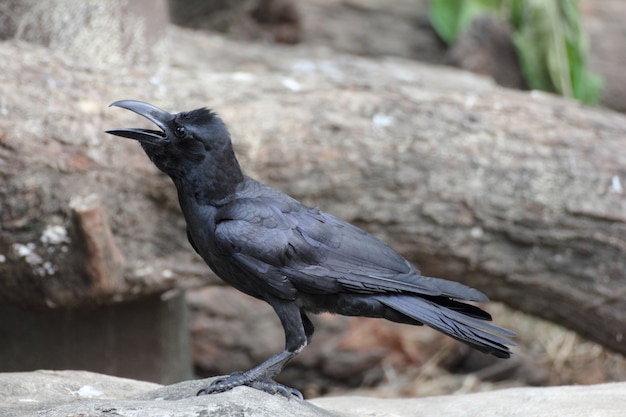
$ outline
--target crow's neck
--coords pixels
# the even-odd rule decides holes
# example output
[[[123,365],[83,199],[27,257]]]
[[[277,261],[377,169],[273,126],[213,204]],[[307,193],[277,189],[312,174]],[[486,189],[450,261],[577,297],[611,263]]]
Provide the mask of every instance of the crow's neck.
[[[223,154],[216,158],[206,158],[200,165],[189,171],[185,175],[178,179],[173,179],[178,190],[179,200],[182,207],[189,204],[200,205],[220,205],[228,201],[237,191],[239,187],[244,181],[244,176],[237,160],[232,150],[226,150]]]

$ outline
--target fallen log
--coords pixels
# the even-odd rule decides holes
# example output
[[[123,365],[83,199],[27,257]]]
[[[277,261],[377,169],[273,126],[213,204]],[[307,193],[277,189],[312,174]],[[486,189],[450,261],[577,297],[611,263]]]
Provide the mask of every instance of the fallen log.
[[[130,115],[105,107],[116,99],[133,98],[151,102],[171,112],[210,105],[230,126],[242,166],[249,173],[308,203],[362,226],[388,242],[429,274],[466,282],[513,307],[555,321],[619,352],[626,353],[626,191],[626,117],[543,94],[508,91],[472,74],[395,59],[372,60],[335,54],[327,50],[302,47],[287,50],[269,45],[252,45],[171,29],[172,65],[155,74],[147,67],[119,68],[91,67],[68,55],[18,42],[0,43],[0,58],[6,67],[0,76],[3,115],[0,121],[0,278],[0,302],[60,306],[119,301],[180,286],[186,288],[214,282],[188,246],[172,185],[150,165],[137,145],[105,136],[101,130],[142,123]],[[103,262],[88,258],[103,251],[85,251],[72,201],[96,193],[102,204],[101,213],[112,233],[118,266],[87,270]],[[122,278],[104,279],[102,272],[122,269]],[[44,240],[50,229],[61,234],[58,240]]]

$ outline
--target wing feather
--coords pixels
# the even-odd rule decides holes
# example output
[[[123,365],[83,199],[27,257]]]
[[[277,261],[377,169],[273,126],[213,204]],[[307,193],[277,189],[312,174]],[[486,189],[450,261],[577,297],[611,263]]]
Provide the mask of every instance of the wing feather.
[[[245,268],[271,278],[272,291],[282,289],[291,294],[286,288],[291,285],[300,291],[316,294],[344,292],[366,293],[396,293],[405,292],[430,296],[441,296],[474,301],[487,301],[486,297],[481,292],[456,282],[422,276],[416,268],[389,246],[363,230],[326,213],[306,207],[282,194],[283,199],[277,202],[276,195],[264,198],[238,199],[220,211],[216,232],[216,237],[221,245],[237,255],[236,260]]]

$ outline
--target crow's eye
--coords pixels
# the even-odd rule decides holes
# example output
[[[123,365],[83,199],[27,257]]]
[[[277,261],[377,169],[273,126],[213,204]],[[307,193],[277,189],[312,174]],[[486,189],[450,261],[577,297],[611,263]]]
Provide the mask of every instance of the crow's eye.
[[[177,137],[180,138],[184,137],[186,134],[186,129],[182,126],[177,126],[174,132]]]

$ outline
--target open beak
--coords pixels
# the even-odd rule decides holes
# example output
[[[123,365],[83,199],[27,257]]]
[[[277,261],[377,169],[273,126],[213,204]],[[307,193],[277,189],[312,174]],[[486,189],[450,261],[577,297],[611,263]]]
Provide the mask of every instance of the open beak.
[[[173,115],[150,104],[143,102],[132,100],[120,100],[109,105],[116,106],[130,110],[146,118],[151,121],[159,127],[162,131],[136,128],[124,128],[120,129],[106,130],[106,133],[139,141],[151,143],[159,142],[165,139],[170,123],[173,119]]]

